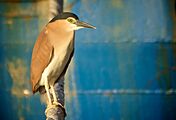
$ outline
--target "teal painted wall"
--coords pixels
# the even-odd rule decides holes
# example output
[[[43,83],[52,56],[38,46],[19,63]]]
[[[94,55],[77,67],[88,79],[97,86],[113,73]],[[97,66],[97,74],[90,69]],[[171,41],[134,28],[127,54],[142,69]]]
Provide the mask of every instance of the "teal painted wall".
[[[24,95],[25,91],[31,90],[29,78],[29,72],[32,48],[35,41],[39,32],[43,25],[47,23],[47,19],[46,15],[49,13],[42,13],[42,9],[39,9],[39,5],[45,7],[48,3],[40,1],[42,2],[13,2],[15,3],[7,2],[0,2],[0,72],[1,70],[0,77],[0,97],[1,95],[0,104],[0,119],[5,120],[34,120],[45,119],[44,112],[44,106],[40,103],[39,95],[32,96],[28,96]]]
[[[91,23],[97,27],[96,31],[87,29],[76,32],[75,54],[66,76],[65,85],[66,104],[67,114],[66,120],[95,120],[93,119],[108,120],[175,120],[176,116],[174,113],[176,110],[176,85],[175,81],[176,73],[176,61],[175,30],[175,21],[174,0],[169,1],[165,0],[106,0],[66,0],[64,6],[65,10],[70,10],[77,14],[81,20]],[[48,4],[46,0],[35,2],[16,2],[10,3],[0,2],[0,87],[0,115],[1,119],[14,120],[34,120],[45,119],[44,112],[44,105],[40,103],[40,100],[38,95],[28,97],[24,95],[24,90],[30,89],[29,80],[29,70],[32,48],[37,36],[43,25],[47,23],[48,19]]]
[[[172,120],[176,119],[176,116],[174,112],[176,109],[176,89],[175,91],[176,85],[175,81],[176,75],[175,67],[176,65],[174,29],[175,20],[174,1],[160,0],[109,0],[105,1],[99,0],[92,0],[88,1],[84,0],[70,0],[65,4],[65,8],[69,9],[79,15],[81,20],[94,24],[98,29],[94,31],[90,30],[81,30],[76,33],[76,49],[74,63],[73,73],[74,77],[70,75],[69,83],[72,85],[73,99],[66,99],[68,115],[67,120],[83,120],[99,119],[102,120]],[[69,8],[69,4],[73,6]]]

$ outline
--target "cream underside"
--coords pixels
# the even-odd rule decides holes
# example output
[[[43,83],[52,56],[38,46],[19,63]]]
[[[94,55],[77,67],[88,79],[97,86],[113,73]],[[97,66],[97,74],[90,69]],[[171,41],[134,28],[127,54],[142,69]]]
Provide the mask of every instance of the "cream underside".
[[[40,79],[39,85],[44,86],[42,85],[46,85],[46,80],[48,80],[49,85],[53,85],[63,71],[65,66],[66,65],[73,50],[73,42],[74,32],[73,28],[71,28],[72,25],[65,20],[60,20],[55,22],[54,22],[47,25],[46,30],[47,28],[46,33],[51,43],[54,48],[54,52],[52,58],[52,59],[47,67],[46,67],[41,76],[41,81]]]
[[[73,48],[71,45],[70,47],[68,42],[68,44],[69,45],[65,45],[60,48],[64,48],[66,49],[58,50],[54,50],[54,55],[51,62],[50,63],[46,68],[42,74],[42,75],[39,85],[43,86],[45,85],[45,81],[48,79],[50,84],[52,85],[58,78],[64,69],[64,68],[66,64],[69,59],[71,53],[73,49]]]

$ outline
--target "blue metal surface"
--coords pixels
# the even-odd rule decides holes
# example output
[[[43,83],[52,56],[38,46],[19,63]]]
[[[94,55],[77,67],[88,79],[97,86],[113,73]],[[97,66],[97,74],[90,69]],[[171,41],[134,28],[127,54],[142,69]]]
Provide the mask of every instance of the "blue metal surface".
[[[173,36],[175,31],[173,31],[174,22],[173,15],[174,1],[160,0],[108,0],[104,1],[100,0],[92,0],[88,1],[84,0],[68,0],[68,3],[66,3],[65,8],[71,4],[73,5],[71,10],[80,16],[80,18],[93,24],[98,28],[95,31],[87,30],[78,31],[76,35],[76,47],[75,58],[71,69],[72,73],[67,81],[70,85],[69,91],[73,92],[66,94],[67,107],[68,115],[67,120],[89,120],[93,119],[110,120],[172,120],[176,119],[176,116],[174,112],[176,109],[176,90],[175,92],[176,85],[175,80],[176,74],[175,67],[176,63],[175,52],[175,45]],[[72,95],[72,97],[68,97],[68,95]]]
[[[37,10],[37,3],[29,3],[31,2],[23,3],[18,2],[16,3],[10,3],[2,2],[0,5],[0,72],[1,70],[0,77],[0,98],[1,96],[0,103],[0,119],[5,120],[35,120],[44,119],[45,117],[43,113],[44,111],[44,106],[41,105],[40,101],[39,96],[27,97],[24,95],[24,91],[31,89],[29,78],[29,72],[32,47],[37,36],[41,25],[43,25],[43,21],[46,21],[47,18],[43,19]],[[42,3],[41,7],[42,6],[44,7]]]
[[[81,30],[76,33],[75,55],[66,77],[65,85],[67,120],[95,120],[93,119],[107,120],[175,120],[176,116],[174,112],[176,111],[176,55],[175,34],[174,1],[162,0],[74,0],[67,0],[65,4],[65,9],[69,9],[80,16],[81,20],[91,23],[97,27],[97,30]],[[41,104],[37,95],[32,97],[24,97],[23,90],[30,88],[29,83],[29,69],[32,47],[39,31],[46,21],[46,17],[48,13],[46,13],[47,5],[42,3],[28,1],[21,3],[17,2],[13,3],[0,3],[0,82],[0,119],[15,120],[34,120],[45,119],[44,112],[44,106]]]

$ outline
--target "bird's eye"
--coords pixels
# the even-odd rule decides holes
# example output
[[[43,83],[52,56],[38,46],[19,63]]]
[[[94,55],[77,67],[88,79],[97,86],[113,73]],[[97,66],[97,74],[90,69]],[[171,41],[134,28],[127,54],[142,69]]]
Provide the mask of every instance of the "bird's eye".
[[[70,23],[74,24],[76,21],[76,20],[72,18],[68,18],[67,21]]]

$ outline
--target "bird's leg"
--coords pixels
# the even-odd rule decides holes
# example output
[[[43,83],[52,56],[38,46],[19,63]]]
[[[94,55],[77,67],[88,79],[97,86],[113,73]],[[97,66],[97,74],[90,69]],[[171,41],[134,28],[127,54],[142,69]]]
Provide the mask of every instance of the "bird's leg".
[[[55,86],[51,85],[51,89],[54,101],[53,102],[54,105],[59,106],[63,108],[65,107],[60,103],[58,101],[55,90],[54,91],[54,87]]]
[[[47,114],[48,110],[49,110],[54,107],[52,103],[51,96],[50,95],[49,88],[48,79],[46,79],[45,82],[45,87],[48,99],[47,108],[45,111],[45,114]]]
[[[52,105],[51,96],[50,98],[49,88],[48,79],[46,79],[45,82],[45,87],[48,99],[48,105],[51,106]]]
[[[54,105],[59,105],[59,103],[57,99],[56,93],[55,92],[54,87],[55,86],[51,85],[51,90],[53,97],[54,101],[53,102]]]
[[[57,97],[55,92],[54,87],[55,86],[51,85],[51,91],[53,96],[54,102],[53,100],[53,105],[59,106],[63,108],[65,107],[60,103],[58,102]]]

